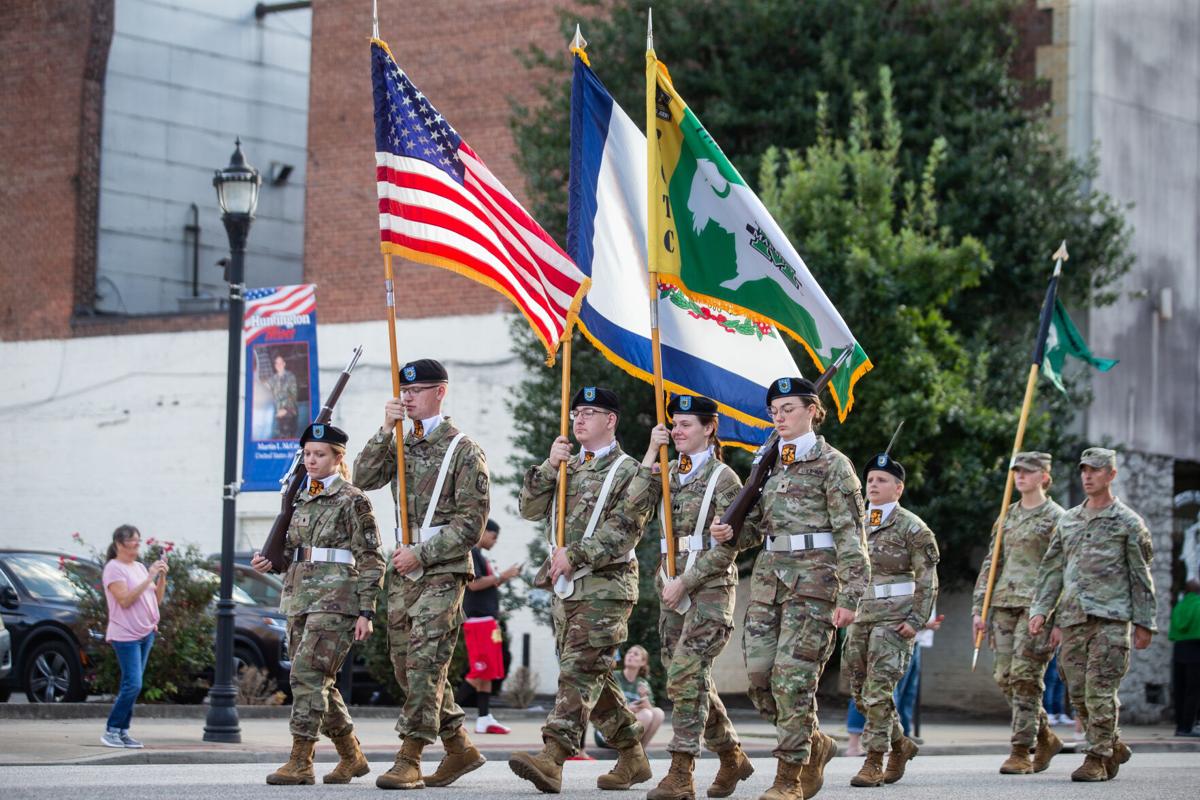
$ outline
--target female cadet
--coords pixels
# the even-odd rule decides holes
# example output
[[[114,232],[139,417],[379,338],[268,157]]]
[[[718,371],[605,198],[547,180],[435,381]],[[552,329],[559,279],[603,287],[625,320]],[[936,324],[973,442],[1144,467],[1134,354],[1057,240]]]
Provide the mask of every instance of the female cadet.
[[[1014,483],[1022,498],[1008,507],[990,607],[991,627],[988,638],[994,653],[994,679],[1009,700],[1012,717],[1011,755],[1000,766],[1000,774],[1025,774],[1044,771],[1064,745],[1051,729],[1042,704],[1045,672],[1058,641],[1052,641],[1052,625],[1046,625],[1038,635],[1028,633],[1028,612],[1035,593],[1038,570],[1058,520],[1065,513],[1063,508],[1045,494],[1051,483],[1051,455],[1046,453],[1030,451],[1018,453],[1013,461]],[[995,528],[978,576],[973,599],[973,622],[976,632],[986,629],[981,615],[995,537]]]
[[[292,662],[290,680],[293,696],[290,726],[293,742],[290,761],[266,777],[268,785],[314,784],[313,754],[319,731],[334,740],[340,761],[322,780],[326,783],[345,783],[370,771],[353,731],[352,721],[334,681],[354,641],[366,640],[373,632],[372,620],[384,568],[379,539],[370,501],[363,492],[349,483],[344,458],[348,435],[329,424],[312,424],[300,438],[309,484],[298,495],[284,550],[289,562],[280,608],[287,613]],[[268,572],[272,563],[256,551],[251,563],[258,572]]]
[[[642,480],[650,479],[645,515],[658,506],[661,526],[661,482],[657,469],[660,446],[672,440],[679,457],[669,466],[673,530],[677,543],[677,577],[665,580],[665,563],[655,579],[662,598],[659,623],[662,662],[667,671],[667,692],[674,705],[671,768],[659,785],[647,794],[648,800],[691,800],[696,796],[692,776],[695,758],[699,756],[701,733],[709,750],[718,753],[721,766],[708,791],[708,797],[729,797],[739,782],[754,773],[711,678],[712,664],[729,640],[732,629],[737,572],[733,544],[716,545],[706,531],[713,520],[719,518],[741,489],[741,480],[723,461],[720,441],[717,436],[717,404],[703,396],[676,395],[667,409],[674,426],[656,426],[651,432],[650,445],[642,461]],[[667,541],[660,539],[664,555]]]
[[[938,590],[936,567],[940,553],[933,533],[917,515],[899,505],[906,475],[903,466],[886,452],[873,458],[865,473],[869,505],[867,515],[871,584],[859,607],[854,623],[848,627],[842,655],[842,668],[848,671],[856,705],[867,718],[861,741],[867,754],[863,767],[851,780],[851,786],[872,787],[901,780],[907,763],[919,752],[916,743],[904,735],[892,696],[911,659],[917,632],[924,628],[931,615]],[[887,769],[883,768],[883,755],[890,750]]]
[[[778,436],[778,462],[765,484],[760,501],[748,515],[738,541],[739,549],[762,539],[763,547],[755,562],[742,642],[750,686],[749,694],[760,714],[777,727],[777,774],[773,785],[759,800],[801,800],[815,795],[822,787],[824,766],[837,751],[832,739],[817,729],[815,692],[824,666],[834,649],[835,629],[850,625],[869,578],[869,565],[864,533],[860,482],[850,460],[813,431],[826,415],[812,383],[797,376],[773,381],[766,401]],[[733,536],[732,527],[714,521],[710,529],[714,538],[725,543]]]

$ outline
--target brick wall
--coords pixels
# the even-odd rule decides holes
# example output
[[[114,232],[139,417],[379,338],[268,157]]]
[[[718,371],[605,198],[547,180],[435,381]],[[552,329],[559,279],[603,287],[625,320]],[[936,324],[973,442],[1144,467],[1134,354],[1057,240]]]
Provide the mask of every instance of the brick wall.
[[[315,0],[313,19],[305,253],[305,280],[320,283],[321,320],[339,322],[381,318],[384,308],[373,151],[374,136],[368,39],[371,31],[370,4]],[[405,71],[511,191],[524,201],[526,187],[513,159],[515,149],[508,123],[511,97],[527,104],[535,100],[534,84],[514,53],[531,43],[563,49],[563,80],[569,80],[567,47],[558,30],[555,0],[527,0],[519,4],[500,0],[463,0],[421,4],[421,13],[413,13],[411,2],[384,0],[379,5],[381,35]],[[447,271],[408,262],[394,259],[397,282],[397,313],[405,317],[484,313],[510,306],[498,293]]]
[[[0,339],[58,338],[70,335],[70,318],[79,294],[91,292],[91,281],[81,275],[82,286],[75,281],[81,268],[94,270],[99,158],[100,115],[104,70],[112,30],[113,0],[12,0],[0,4],[0,142],[0,274]]]

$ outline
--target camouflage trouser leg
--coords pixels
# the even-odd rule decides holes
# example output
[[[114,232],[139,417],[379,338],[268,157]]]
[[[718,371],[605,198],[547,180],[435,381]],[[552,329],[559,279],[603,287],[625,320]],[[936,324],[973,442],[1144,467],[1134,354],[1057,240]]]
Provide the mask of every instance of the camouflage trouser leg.
[[[338,673],[353,644],[356,617],[332,613],[312,613],[288,617],[288,631],[292,664],[290,681],[293,697],[289,730],[293,736],[316,741],[320,732],[331,738],[349,734],[353,729],[352,721],[338,689],[335,685]]]
[[[995,607],[990,611],[990,632],[994,655],[994,679],[1009,700],[1012,716],[1012,730],[1011,745],[1034,748],[1038,730],[1049,723],[1043,706],[1044,678],[1046,667],[1054,653],[1048,642],[1052,627],[1048,626],[1035,637],[1028,632],[1028,609]]]
[[[817,726],[816,690],[823,669],[835,646],[835,630],[832,623],[833,603],[812,598],[798,597],[772,574],[756,572],[752,579],[752,599],[747,610],[743,634],[743,649],[749,682],[748,694],[762,717],[776,725],[778,741],[773,753],[778,759],[796,764],[803,764],[809,757],[812,732]]]
[[[395,573],[390,577],[388,592],[388,625],[389,651],[396,678],[405,696],[395,728],[400,737],[431,743],[439,736],[445,738],[453,735],[462,724],[466,715],[455,701],[448,679],[448,669],[463,618],[462,607],[466,575],[446,573],[423,577],[415,582]]]
[[[543,739],[552,738],[574,755],[577,751],[589,718],[609,743],[618,748],[629,746],[640,739],[643,731],[634,714],[628,709],[624,697],[613,676],[615,650],[627,637],[627,623],[633,607],[631,602],[616,600],[592,600],[564,601],[556,597],[551,604],[560,669],[555,706],[542,730]]]
[[[1088,745],[1087,752],[1102,757],[1112,756],[1114,742],[1119,738],[1118,714],[1119,710],[1118,688],[1128,669],[1130,656],[1130,624],[1089,616],[1084,623],[1062,628],[1063,637],[1060,655],[1060,661],[1076,713],[1084,728]]]
[[[707,748],[714,752],[720,752],[738,744],[738,738],[711,677],[712,664],[729,640],[732,630],[723,613],[734,587],[720,587],[698,591],[686,613],[682,615],[663,607],[660,613],[661,660],[667,672],[667,692],[673,704],[673,736],[667,751],[699,756],[701,735]],[[717,603],[703,596],[712,593],[723,595]]]
[[[848,627],[842,653],[842,665],[849,673],[852,693],[857,707],[866,720],[862,736],[862,747],[869,752],[887,752],[892,741],[903,735],[893,696],[896,686],[904,676],[911,658],[915,639],[905,639],[895,630],[896,622],[856,623]]]

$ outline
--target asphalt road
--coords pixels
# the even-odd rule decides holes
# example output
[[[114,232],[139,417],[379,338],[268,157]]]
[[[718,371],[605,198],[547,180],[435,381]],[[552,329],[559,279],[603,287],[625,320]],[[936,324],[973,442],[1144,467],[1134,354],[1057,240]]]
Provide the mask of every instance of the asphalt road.
[[[1052,795],[1055,800],[1075,798],[1194,800],[1200,791],[1200,753],[1157,753],[1135,755],[1115,780],[1104,784],[1073,784],[1068,776],[1081,760],[1079,756],[1059,756],[1045,774],[1026,776],[1001,776],[996,772],[999,760],[996,756],[937,756],[916,758],[903,782],[870,793],[868,798],[986,798],[990,800],[1027,800],[1032,795]],[[0,767],[0,795],[6,800],[56,800],[68,794],[90,800],[160,800],[185,797],[189,800],[230,800],[271,797],[340,798],[378,794],[372,778],[391,765],[372,763],[372,774],[347,786],[315,786],[283,790],[263,784],[267,770],[261,765],[104,766]],[[537,798],[543,795],[510,773],[505,763],[492,761],[448,789],[431,789],[405,795],[429,798]],[[567,765],[563,794],[575,798],[639,798],[666,772],[669,761],[654,760],[655,779],[628,792],[601,792],[595,788],[595,777],[610,768],[611,762],[572,762]],[[862,761],[841,756],[830,763],[821,799],[862,798],[868,793],[847,785]],[[739,787],[736,797],[753,799],[768,787],[774,775],[774,760],[755,759],[757,773]],[[697,765],[696,773],[699,798],[716,770],[717,760],[705,757]]]

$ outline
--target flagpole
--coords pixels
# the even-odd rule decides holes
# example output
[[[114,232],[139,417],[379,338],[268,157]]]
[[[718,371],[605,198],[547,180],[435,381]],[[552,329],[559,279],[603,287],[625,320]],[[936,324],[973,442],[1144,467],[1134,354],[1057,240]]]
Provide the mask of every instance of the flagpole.
[[[1021,451],[1029,414],[1035,393],[1038,374],[1045,352],[1045,346],[1052,317],[1062,263],[1069,258],[1064,240],[1054,255],[1055,267],[1047,288],[1044,302],[1041,312],[1037,336],[1031,358],[1031,364],[1006,478],[1004,493],[993,542],[987,581],[980,617],[986,623],[998,567],[1003,538],[1004,526],[1014,487],[1013,465],[1017,454]],[[971,669],[975,670],[978,656],[985,630],[976,631]]]
[[[652,33],[652,10],[648,9],[646,48],[646,129],[647,151],[647,250],[649,270],[648,283],[650,310],[652,356],[657,425],[665,425],[665,409],[659,326],[658,285],[658,239],[656,205],[657,201],[656,180],[658,167],[656,112],[657,62]],[[659,447],[660,478],[662,486],[662,522],[663,534],[666,539],[666,556],[667,578],[676,577],[676,541],[673,534],[668,450],[665,444]]]
[[[397,422],[395,429],[395,447],[397,470],[396,474],[397,488],[396,494],[398,531],[400,535],[400,542],[405,546],[411,545],[411,535],[408,522],[407,493],[403,445],[403,420]],[[393,397],[400,398],[400,381],[396,334],[396,318],[393,268],[391,254],[384,254],[388,331]]]
[[[567,437],[569,430],[569,401],[571,377],[571,346],[573,318],[568,318],[562,341],[563,346],[562,361],[560,432],[561,437]],[[559,465],[558,474],[556,528],[556,541],[559,548],[565,547],[565,527],[567,484],[567,461],[563,460]]]

